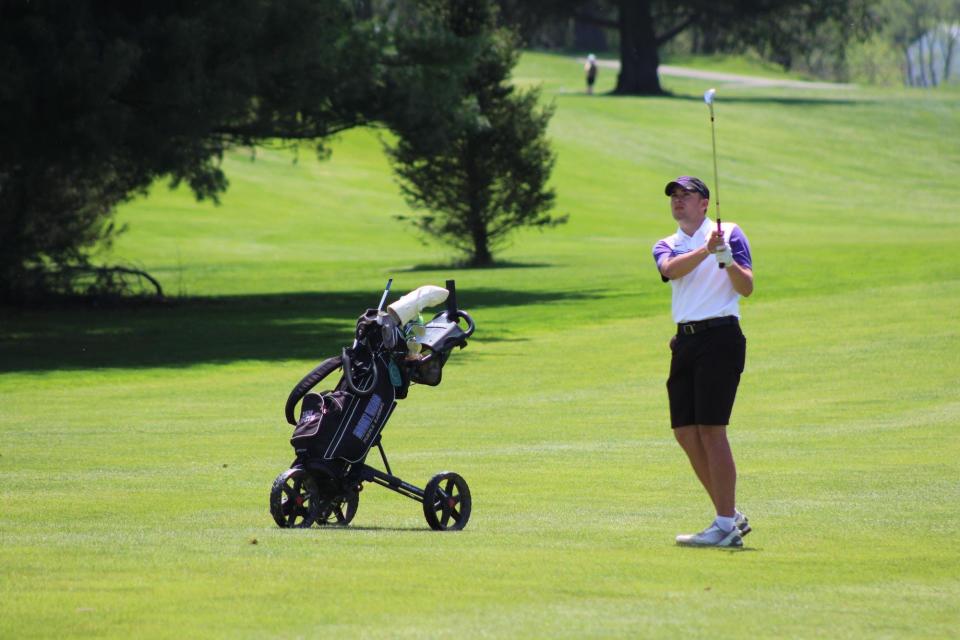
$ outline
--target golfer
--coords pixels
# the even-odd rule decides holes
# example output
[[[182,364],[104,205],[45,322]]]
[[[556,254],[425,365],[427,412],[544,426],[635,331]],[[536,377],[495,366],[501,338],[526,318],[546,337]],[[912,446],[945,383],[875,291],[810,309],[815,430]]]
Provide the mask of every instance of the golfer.
[[[666,185],[665,192],[670,198],[672,215],[679,225],[678,231],[654,244],[653,255],[663,281],[672,284],[672,313],[678,332],[671,340],[672,359],[667,387],[673,433],[688,457],[694,471],[712,501],[716,515],[714,522],[700,533],[676,536],[676,544],[693,546],[742,547],[742,539],[750,530],[747,518],[735,508],[736,468],[727,436],[727,428],[745,359],[746,340],[739,326],[739,299],[753,292],[752,261],[747,237],[735,223],[724,222],[720,228],[707,217],[710,191],[697,177],[681,176]]]
[[[587,94],[592,95],[597,75],[597,64],[595,55],[591,53],[588,56],[584,68],[585,73]]]

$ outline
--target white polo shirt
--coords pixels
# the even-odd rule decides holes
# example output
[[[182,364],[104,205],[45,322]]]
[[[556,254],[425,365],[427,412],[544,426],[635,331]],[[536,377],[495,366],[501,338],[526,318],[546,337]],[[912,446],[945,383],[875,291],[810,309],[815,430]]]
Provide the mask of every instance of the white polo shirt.
[[[700,263],[692,272],[680,278],[669,280],[661,275],[664,282],[670,282],[672,286],[672,313],[675,323],[689,322],[733,315],[739,318],[739,295],[733,287],[725,271],[719,268],[716,260],[711,257]],[[660,264],[667,258],[687,253],[705,245],[715,224],[706,217],[699,229],[691,237],[678,228],[676,233],[657,242],[653,248],[653,256],[659,270]],[[736,223],[722,222],[721,228],[732,252],[734,261],[742,266],[752,269],[752,261],[748,240]]]

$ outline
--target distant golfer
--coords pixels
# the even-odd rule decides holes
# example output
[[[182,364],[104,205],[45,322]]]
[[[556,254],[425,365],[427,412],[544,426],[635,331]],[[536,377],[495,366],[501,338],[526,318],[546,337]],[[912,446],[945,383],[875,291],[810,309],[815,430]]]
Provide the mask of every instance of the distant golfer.
[[[739,299],[753,292],[752,261],[747,237],[735,223],[723,222],[721,230],[707,216],[710,193],[706,185],[697,177],[683,176],[666,184],[665,192],[670,198],[672,215],[679,225],[678,231],[654,244],[653,255],[663,281],[672,284],[672,313],[678,332],[671,340],[672,359],[667,386],[673,432],[713,503],[717,518],[701,533],[676,536],[679,545],[699,546],[742,547],[742,539],[750,530],[747,518],[736,509],[736,469],[726,432],[745,360],[746,341],[739,325]]]
[[[586,79],[586,86],[587,94],[592,94],[597,75],[597,67],[595,55],[591,53],[588,56],[584,67]]]

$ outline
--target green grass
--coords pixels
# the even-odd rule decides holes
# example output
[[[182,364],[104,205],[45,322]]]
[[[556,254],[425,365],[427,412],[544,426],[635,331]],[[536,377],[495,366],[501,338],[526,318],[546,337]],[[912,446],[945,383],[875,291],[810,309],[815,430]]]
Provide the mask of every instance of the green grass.
[[[667,179],[690,171],[712,182],[709,124],[700,82],[664,77],[671,98],[582,96],[582,69],[573,59],[530,53],[516,70],[518,84],[543,83],[545,99],[557,103],[550,134],[559,156],[553,182],[569,224],[550,232],[520,232],[496,270],[455,270],[444,248],[422,245],[392,216],[405,210],[373,132],[345,133],[328,162],[317,162],[311,152],[237,151],[224,160],[232,185],[218,208],[160,186],[118,214],[131,228],[106,259],[142,264],[181,299],[159,308],[1,311],[0,339],[0,637],[718,637],[950,637],[960,622],[956,530],[960,515],[960,338],[960,265],[954,248],[960,240],[960,105],[952,92],[859,89],[820,91],[718,86],[717,130],[724,217],[742,224],[753,244],[757,290],[742,306],[749,357],[730,432],[740,471],[739,500],[755,527],[742,553],[676,548],[672,536],[702,527],[712,514],[668,428],[665,391],[670,291],[655,274],[649,248],[674,229],[662,189]],[[474,498],[473,519],[461,534],[429,532],[418,504],[374,486],[364,491],[354,526],[346,530],[289,531],[276,528],[266,508],[270,484],[292,458],[281,409],[289,389],[309,368],[349,340],[353,322],[393,275],[397,293],[452,277],[479,327],[468,349],[453,355],[438,388],[415,388],[394,415],[383,437],[395,472],[420,487],[438,470],[457,470],[469,481]],[[613,87],[613,73],[600,73],[600,92]]]

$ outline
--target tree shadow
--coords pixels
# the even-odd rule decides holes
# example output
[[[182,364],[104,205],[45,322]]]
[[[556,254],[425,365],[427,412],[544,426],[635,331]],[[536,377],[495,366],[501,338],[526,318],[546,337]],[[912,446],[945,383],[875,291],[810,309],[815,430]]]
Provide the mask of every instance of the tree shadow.
[[[253,295],[175,298],[162,304],[109,308],[78,306],[38,310],[0,309],[0,372],[33,372],[109,368],[181,367],[204,363],[226,363],[241,360],[321,360],[335,354],[352,342],[356,319],[368,308],[377,306],[379,294],[367,290],[323,293],[288,293]],[[458,304],[479,320],[484,309],[558,303],[599,297],[602,292],[524,292],[490,288],[458,291]],[[482,319],[475,339],[482,340]]]
[[[546,263],[502,261],[498,261],[490,265],[484,266],[471,266],[464,264],[457,263],[441,264],[426,264],[414,265],[406,268],[392,269],[393,272],[403,273],[427,271],[442,271],[446,272],[452,269],[476,271],[489,270],[543,268],[549,267],[557,265]]]

